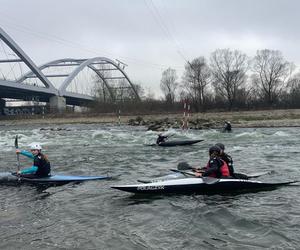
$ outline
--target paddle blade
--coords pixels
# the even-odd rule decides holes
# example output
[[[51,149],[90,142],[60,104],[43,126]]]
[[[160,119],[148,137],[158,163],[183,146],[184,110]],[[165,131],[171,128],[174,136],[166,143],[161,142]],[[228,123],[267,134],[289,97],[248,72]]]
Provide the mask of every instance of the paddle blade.
[[[16,135],[15,140],[15,147],[17,150],[18,146],[18,135]]]

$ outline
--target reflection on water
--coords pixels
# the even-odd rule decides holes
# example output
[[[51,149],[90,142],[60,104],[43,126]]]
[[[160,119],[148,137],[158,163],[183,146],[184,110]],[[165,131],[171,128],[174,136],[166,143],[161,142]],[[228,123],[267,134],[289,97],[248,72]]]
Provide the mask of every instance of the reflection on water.
[[[81,175],[97,175],[109,173],[117,178],[107,181],[93,181],[76,185],[72,184],[57,187],[41,188],[27,185],[15,186],[0,185],[0,249],[183,249],[296,249],[300,244],[300,217],[299,186],[285,187],[273,191],[232,195],[181,195],[153,196],[149,197],[133,195],[109,188],[118,184],[134,183],[141,178],[151,178],[169,173],[169,168],[176,168],[179,161],[188,161],[191,165],[204,166],[207,160],[207,151],[210,146],[218,142],[224,143],[228,152],[233,156],[236,171],[249,173],[267,171],[273,172],[260,178],[264,180],[300,180],[299,163],[300,129],[293,128],[234,129],[233,133],[221,133],[216,130],[205,130],[193,131],[183,134],[178,130],[172,130],[172,139],[204,139],[204,141],[193,146],[169,148],[151,147],[144,145],[155,143],[157,133],[149,131],[142,127],[117,127],[106,125],[84,124],[86,125],[67,125],[43,128],[39,126],[13,127],[0,127],[0,172],[16,171],[16,157],[14,151],[14,135],[19,134],[19,147],[24,148],[33,141],[41,142],[51,161],[54,173]],[[27,167],[32,163],[27,159],[21,156],[21,167]]]

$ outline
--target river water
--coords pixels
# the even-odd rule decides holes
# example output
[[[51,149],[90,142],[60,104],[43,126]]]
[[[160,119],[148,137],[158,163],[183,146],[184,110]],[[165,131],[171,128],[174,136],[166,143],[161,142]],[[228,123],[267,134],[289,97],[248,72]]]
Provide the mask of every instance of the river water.
[[[191,164],[205,166],[208,157],[207,150],[213,143],[222,142],[226,145],[226,151],[233,156],[236,171],[250,173],[264,171],[273,171],[260,179],[269,181],[292,180],[300,180],[300,128],[276,128],[234,129],[233,133],[221,133],[216,130],[194,130],[184,133],[178,130],[172,130],[173,138],[204,139],[205,141],[192,146],[167,148],[145,146],[155,142],[157,134],[140,127],[116,126],[89,124],[89,125],[17,126],[0,126],[0,172],[15,171],[17,165],[14,150],[14,138],[18,133],[20,147],[26,149],[31,142],[40,142],[51,162],[53,173],[81,175],[97,175],[108,174],[119,177],[113,180],[97,181],[53,187],[43,190],[33,186],[0,186],[0,249],[173,249],[300,249],[300,186],[283,187],[276,190],[235,195],[180,195],[148,197],[144,196],[136,196],[110,188],[112,185],[135,183],[137,179],[168,174],[170,168],[176,168],[178,162],[185,160]],[[22,167],[30,166],[31,161],[21,156]]]

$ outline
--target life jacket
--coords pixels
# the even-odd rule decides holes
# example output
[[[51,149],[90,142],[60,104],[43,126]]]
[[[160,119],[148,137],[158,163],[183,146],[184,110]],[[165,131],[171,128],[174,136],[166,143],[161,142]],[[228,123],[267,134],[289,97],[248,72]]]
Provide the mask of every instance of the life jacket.
[[[38,168],[35,174],[36,175],[40,177],[45,177],[49,175],[51,170],[51,168],[49,160],[42,154],[40,153],[34,157],[34,161],[33,165],[37,167],[39,167]]]
[[[229,169],[230,175],[231,176],[235,175],[234,174],[233,161],[231,156],[225,153],[221,155],[220,158],[224,161],[225,161]]]
[[[227,163],[223,160],[219,158],[217,159],[215,159],[219,161],[219,165],[221,165],[218,169],[219,173],[213,173],[208,176],[210,177],[218,178],[225,177],[229,177],[230,175],[229,167],[228,167]],[[210,168],[210,160],[209,160],[205,168],[208,169]]]
[[[220,169],[221,175],[223,177],[229,177],[230,175],[230,171],[228,166],[226,162],[222,160],[221,160],[223,164]]]

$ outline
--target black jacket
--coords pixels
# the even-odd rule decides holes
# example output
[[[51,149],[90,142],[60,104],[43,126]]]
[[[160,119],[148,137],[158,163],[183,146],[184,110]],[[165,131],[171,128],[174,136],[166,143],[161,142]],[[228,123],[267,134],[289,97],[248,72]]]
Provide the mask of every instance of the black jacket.
[[[168,137],[167,136],[163,136],[159,135],[156,141],[156,144],[160,144],[161,142],[165,142],[165,141]]]
[[[204,176],[210,176],[210,175],[215,173],[216,174],[216,178],[220,178],[222,175],[220,169],[224,163],[223,163],[219,157],[213,157],[215,158],[211,158],[208,163],[207,170],[201,175]]]
[[[39,155],[34,156],[34,166],[38,167],[38,168],[35,174],[36,175],[40,177],[45,177],[49,175],[51,170],[51,168],[49,160],[41,153],[37,154]]]

